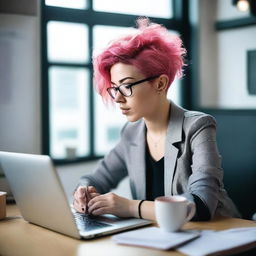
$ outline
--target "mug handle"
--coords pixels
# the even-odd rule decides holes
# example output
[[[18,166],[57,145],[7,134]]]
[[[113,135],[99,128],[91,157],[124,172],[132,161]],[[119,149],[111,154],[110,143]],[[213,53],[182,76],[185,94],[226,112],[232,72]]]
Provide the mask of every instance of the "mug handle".
[[[194,202],[188,201],[187,205],[187,209],[188,211],[187,216],[184,222],[185,223],[192,219],[194,216],[196,212],[196,206]]]

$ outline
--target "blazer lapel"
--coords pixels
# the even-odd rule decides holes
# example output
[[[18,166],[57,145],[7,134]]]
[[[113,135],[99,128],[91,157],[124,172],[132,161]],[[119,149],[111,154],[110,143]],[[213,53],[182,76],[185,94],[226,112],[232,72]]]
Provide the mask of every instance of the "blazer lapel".
[[[175,145],[175,143],[180,142],[182,139],[182,130],[185,110],[179,107],[172,102],[171,103],[170,120],[168,125],[167,132],[165,148],[165,153],[164,160],[165,158],[164,169],[164,177],[165,191],[165,195],[172,195],[173,193],[172,188],[172,184],[175,171],[176,164],[178,152],[179,150]]]
[[[134,134],[133,140],[131,142],[132,157],[131,170],[133,174],[133,176],[136,192],[136,197],[139,199],[145,199],[146,197],[146,174],[145,153],[145,125],[144,121],[141,121],[137,134]]]
[[[185,110],[179,107],[172,102],[171,103],[170,120],[168,125],[166,141],[165,148],[165,156],[164,173],[165,195],[172,195],[172,184],[176,163],[178,152],[179,150],[175,147],[175,143],[182,141],[182,130],[184,115]],[[130,172],[135,185],[136,195],[137,199],[146,199],[146,174],[145,151],[145,124],[144,120],[140,120],[138,128],[136,132],[131,140],[131,158],[129,166]]]

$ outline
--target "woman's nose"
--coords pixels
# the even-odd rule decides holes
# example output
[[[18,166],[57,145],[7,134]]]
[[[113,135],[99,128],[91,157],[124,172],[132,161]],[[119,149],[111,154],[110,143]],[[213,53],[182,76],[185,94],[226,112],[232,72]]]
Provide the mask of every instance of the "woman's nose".
[[[117,93],[114,100],[116,103],[124,102],[125,101],[125,97],[119,92],[121,91],[117,91]]]

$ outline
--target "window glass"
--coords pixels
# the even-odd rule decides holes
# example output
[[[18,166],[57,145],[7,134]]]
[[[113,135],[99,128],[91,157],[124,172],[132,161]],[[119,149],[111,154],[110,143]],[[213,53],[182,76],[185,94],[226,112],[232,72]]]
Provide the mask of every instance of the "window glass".
[[[50,98],[49,102],[50,106],[50,142],[51,156],[56,159],[61,158],[73,158],[77,156],[85,156],[89,154],[88,125],[89,116],[88,111],[89,107],[88,102],[89,86],[89,71],[84,68],[71,68],[54,66],[49,69],[49,77],[50,81],[49,86],[50,91],[49,92]]]
[[[167,94],[167,98],[171,100],[175,103],[179,105],[181,105],[181,80],[177,79],[175,79],[168,90]]]
[[[181,80],[176,78],[171,85],[167,93],[167,98],[171,100],[175,103],[179,105],[181,105]],[[180,36],[180,35],[177,31],[171,30],[169,30],[169,32],[174,34],[178,36]]]
[[[128,33],[131,33],[136,31],[136,29],[129,27],[121,27],[111,26],[97,25],[93,27],[93,47],[94,53],[96,53],[106,47],[107,45],[110,41]]]
[[[83,24],[75,23],[64,22],[50,21],[47,25],[47,32],[48,60],[51,61],[56,62],[83,63],[88,62],[89,57],[88,36],[88,29],[87,25]]]
[[[171,2],[173,1],[167,0],[132,0],[127,1],[113,0],[93,0],[93,9],[97,11],[106,12],[118,13],[127,14],[138,15],[143,16],[141,15],[153,17],[170,18],[173,16]]]
[[[120,137],[120,132],[122,127],[126,121],[126,117],[122,115],[120,111],[116,108],[111,106],[108,107],[104,105],[100,96],[95,92],[95,104],[94,108],[95,118],[95,151],[96,155],[103,155],[116,145]],[[132,28],[122,27],[104,26],[98,25],[93,27],[93,34],[94,50],[96,53],[107,45],[109,41],[129,32],[136,31]]]
[[[53,6],[69,8],[80,9],[84,9],[88,8],[87,4],[88,6],[87,0],[45,0],[45,4],[49,6]]]
[[[126,121],[126,117],[122,115],[121,111],[115,106],[105,106],[101,98],[98,94],[95,94],[95,105],[94,109],[95,113],[95,151],[96,155],[104,155],[115,146],[120,138],[120,132],[122,128]]]

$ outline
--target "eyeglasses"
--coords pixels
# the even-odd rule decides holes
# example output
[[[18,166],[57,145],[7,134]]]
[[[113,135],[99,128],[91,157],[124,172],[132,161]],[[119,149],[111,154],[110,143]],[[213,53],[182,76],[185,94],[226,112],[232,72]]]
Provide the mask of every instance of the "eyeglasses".
[[[123,96],[128,97],[132,95],[132,87],[136,85],[140,84],[147,81],[150,81],[160,76],[158,74],[157,76],[153,76],[137,81],[133,83],[125,84],[121,84],[120,86],[116,87],[111,87],[107,88],[107,91],[112,98],[115,99],[118,92],[119,91]]]

